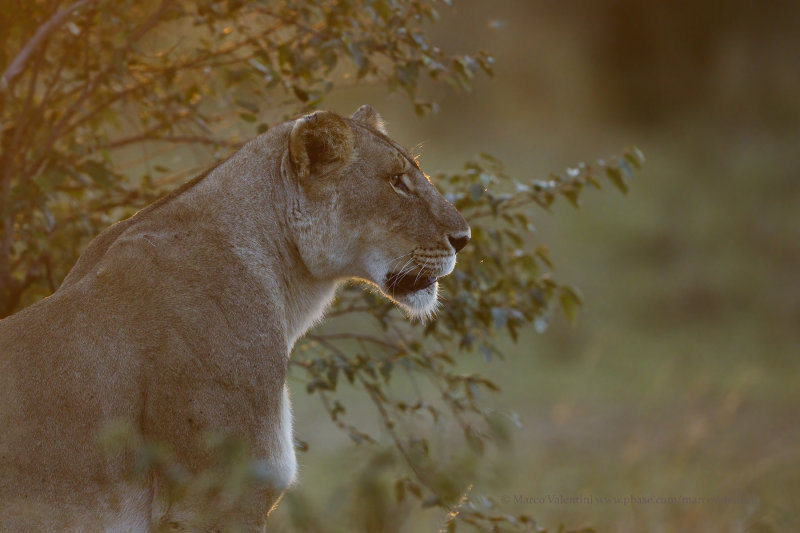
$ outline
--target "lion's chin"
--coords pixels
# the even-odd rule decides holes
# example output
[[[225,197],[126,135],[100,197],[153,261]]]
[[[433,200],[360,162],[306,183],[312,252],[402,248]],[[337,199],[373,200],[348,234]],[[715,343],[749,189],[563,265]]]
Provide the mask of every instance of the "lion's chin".
[[[400,294],[392,294],[387,291],[387,295],[401,307],[408,312],[411,317],[426,321],[432,318],[435,314],[439,306],[438,299],[438,281],[433,283],[421,289],[407,292]]]

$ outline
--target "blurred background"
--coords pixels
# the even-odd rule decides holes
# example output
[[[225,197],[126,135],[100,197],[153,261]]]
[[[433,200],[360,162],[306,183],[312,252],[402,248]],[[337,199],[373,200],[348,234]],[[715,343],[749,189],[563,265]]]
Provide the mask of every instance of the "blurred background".
[[[586,194],[580,211],[562,202],[551,215],[538,213],[532,242],[545,241],[553,253],[559,278],[582,289],[586,306],[574,328],[562,320],[541,336],[527,331],[504,364],[487,364],[472,354],[463,364],[479,368],[503,387],[503,394],[485,402],[518,413],[523,425],[509,450],[483,464],[487,485],[474,488],[501,501],[505,512],[530,514],[547,529],[592,527],[599,531],[634,532],[683,531],[800,531],[800,408],[800,286],[800,7],[794,2],[659,2],[635,0],[550,2],[460,0],[432,30],[434,42],[451,51],[485,49],[495,57],[495,80],[479,79],[469,94],[436,89],[441,112],[419,120],[404,98],[365,88],[336,92],[326,105],[345,114],[369,101],[386,117],[391,135],[419,152],[425,172],[450,171],[481,150],[505,160],[510,174],[520,178],[544,177],[581,161],[612,154],[629,143],[637,144],[649,159],[625,198],[616,191]],[[313,453],[301,454],[300,483],[276,514],[275,527],[294,515],[331,505],[331,487],[346,489],[367,466],[299,385],[294,394],[297,437],[308,442]],[[668,503],[655,498],[728,498],[728,503]],[[557,497],[593,497],[593,503],[555,503]],[[403,531],[436,530],[428,524],[405,524]],[[649,503],[625,504],[625,498],[654,498]],[[380,520],[367,529],[394,531]]]

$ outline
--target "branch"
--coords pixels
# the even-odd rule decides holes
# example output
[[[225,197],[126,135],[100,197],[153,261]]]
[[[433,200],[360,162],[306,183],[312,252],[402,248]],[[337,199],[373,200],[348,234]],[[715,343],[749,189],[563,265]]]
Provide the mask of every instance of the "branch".
[[[6,92],[15,78],[22,72],[31,56],[47,37],[60,27],[73,12],[97,0],[80,0],[59,12],[38,28],[36,32],[19,53],[0,77],[0,92]]]
[[[384,429],[386,430],[398,451],[419,482],[434,494],[438,496],[438,493],[432,483],[428,475],[420,469],[403,444],[395,429],[395,424],[385,407],[379,393],[376,391],[375,387],[359,376],[359,380],[377,409],[380,416],[383,422]]]
[[[173,143],[203,144],[217,146],[222,146],[236,148],[240,148],[245,143],[241,142],[225,140],[202,136],[180,136],[158,135],[154,133],[146,133],[117,140],[107,144],[103,148],[112,149],[117,149],[128,145],[146,141],[153,141]]]
[[[173,0],[162,0],[162,1],[157,10],[151,14],[151,15],[134,33],[130,35],[124,49],[126,52],[134,42],[138,42],[146,33],[156,26],[163,15],[173,2]]]
[[[307,335],[308,339],[323,343],[334,340],[350,340],[370,342],[384,347],[395,352],[399,352],[404,350],[403,344],[406,344],[402,339],[398,339],[402,344],[397,343],[388,341],[379,337],[364,334],[346,333],[314,334]]]
[[[24,169],[28,175],[34,175],[38,173],[50,152],[56,139],[72,130],[80,124],[90,118],[100,110],[96,108],[76,124],[68,125],[69,121],[88,97],[92,95],[96,87],[115,69],[113,63],[93,78],[89,78],[87,70],[87,79],[79,96],[62,115],[58,121],[51,129],[50,134],[42,146],[42,156],[29,168]],[[158,9],[129,37],[125,43],[116,53],[120,55],[126,54],[137,41],[147,32],[156,26],[160,18],[171,4],[173,0],[163,0]],[[95,0],[80,0],[86,2]]]
[[[373,308],[367,305],[359,306],[350,304],[352,305],[331,311],[325,314],[327,318],[329,318],[358,312],[373,313]]]
[[[375,440],[371,436],[357,428],[357,427],[340,419],[338,414],[334,410],[329,398],[321,389],[318,393],[324,408],[335,425],[340,429],[347,432],[354,440],[358,438],[370,443],[375,443]]]

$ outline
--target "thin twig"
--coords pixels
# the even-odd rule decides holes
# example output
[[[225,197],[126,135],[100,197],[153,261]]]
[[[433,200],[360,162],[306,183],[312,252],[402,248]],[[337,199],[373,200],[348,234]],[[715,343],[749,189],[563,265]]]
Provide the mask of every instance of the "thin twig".
[[[371,313],[374,309],[371,307],[366,305],[362,306],[352,305],[345,307],[331,311],[326,314],[326,318],[328,318],[345,315],[347,314],[361,312]]]
[[[93,117],[98,111],[97,109],[73,124],[67,124],[83,103],[93,94],[95,89],[114,69],[114,62],[93,78],[89,78],[87,66],[87,79],[79,96],[63,114],[52,129],[50,134],[42,146],[42,156],[30,167],[25,169],[24,175],[36,175],[49,156],[52,147],[58,138],[73,130],[78,125]],[[115,54],[125,55],[131,48],[144,34],[155,26],[173,0],[164,0],[156,11],[131,35],[123,46]],[[85,2],[94,0],[81,0]],[[86,49],[88,54],[88,45]]]
[[[352,333],[332,333],[330,334],[308,335],[307,338],[323,343],[327,341],[336,340],[348,340],[365,341],[387,347],[395,351],[399,351],[403,348],[395,343],[387,341],[379,337],[364,334]]]
[[[125,146],[131,144],[144,141],[149,141],[173,143],[203,144],[236,148],[239,148],[245,143],[240,141],[232,141],[200,136],[180,136],[158,135],[146,132],[142,134],[114,141],[107,144],[103,147],[109,149],[117,149]],[[161,127],[150,130],[153,131]]]
[[[97,0],[80,0],[63,10],[57,13],[46,22],[40,26],[34,34],[0,77],[0,92],[6,92],[13,81],[24,69],[31,56],[34,52],[43,42],[50,35],[61,26],[72,13],[81,8],[96,1]]]
[[[408,465],[421,483],[434,492],[426,476],[420,471],[415,463],[408,453],[396,432],[394,429],[394,424],[380,397],[378,395],[374,386],[359,376],[359,380],[362,384],[378,410],[380,415],[384,422],[384,426],[390,437]]]

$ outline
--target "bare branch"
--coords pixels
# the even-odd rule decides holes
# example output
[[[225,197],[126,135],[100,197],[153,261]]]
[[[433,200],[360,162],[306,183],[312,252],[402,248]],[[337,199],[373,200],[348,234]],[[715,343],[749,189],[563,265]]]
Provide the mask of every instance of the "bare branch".
[[[202,136],[179,136],[159,135],[147,132],[142,134],[121,139],[109,143],[103,147],[110,149],[117,149],[128,145],[146,141],[152,141],[183,144],[201,144],[239,148],[245,143],[237,141],[232,141]]]
[[[360,306],[351,304],[350,306],[344,307],[328,312],[325,316],[328,318],[345,315],[352,313],[364,312],[365,313],[372,313],[373,311],[372,307],[365,305]]]
[[[437,493],[428,475],[418,467],[417,463],[413,460],[405,446],[402,442],[395,428],[395,424],[387,410],[379,393],[374,386],[359,376],[359,380],[369,396],[378,411],[384,427],[403,459],[412,471],[419,482],[435,494]]]
[[[7,91],[13,81],[24,69],[31,56],[47,37],[60,27],[72,13],[79,9],[96,1],[97,0],[80,0],[63,10],[57,13],[37,29],[33,36],[26,44],[0,77],[0,93]]]
[[[68,122],[101,82],[114,70],[113,63],[93,78],[88,77],[79,96],[62,115],[58,121],[52,128],[49,136],[43,144],[42,156],[26,170],[28,175],[33,175],[37,173],[44,163],[52,147],[56,140],[93,116],[106,106],[96,108],[81,120],[71,125]],[[117,53],[123,54],[130,50],[134,43],[139,40],[142,36],[156,26],[160,18],[174,0],[163,0],[159,7],[127,40],[125,44]],[[119,96],[116,95],[109,100],[115,101]],[[95,1],[93,0],[81,0],[85,1]]]
[[[379,345],[395,352],[400,352],[404,350],[403,345],[396,342],[388,341],[379,337],[364,334],[352,333],[330,333],[328,334],[312,334],[306,336],[308,338],[322,343],[323,342],[335,340],[347,340],[364,341]]]
[[[151,14],[145,22],[130,35],[124,49],[129,49],[132,44],[137,41],[153,28],[155,27],[174,0],[163,0],[156,11]]]

